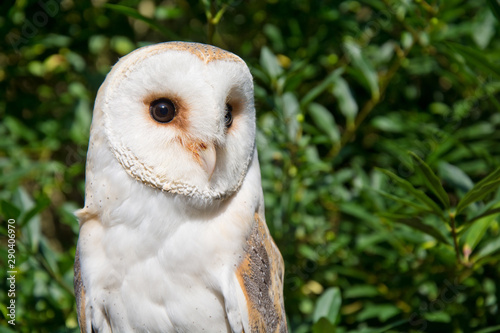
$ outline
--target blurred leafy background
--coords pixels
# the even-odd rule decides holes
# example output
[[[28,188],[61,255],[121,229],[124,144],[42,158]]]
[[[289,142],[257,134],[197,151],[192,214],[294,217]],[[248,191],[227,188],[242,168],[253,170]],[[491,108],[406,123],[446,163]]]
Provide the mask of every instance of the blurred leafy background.
[[[83,205],[85,159],[93,102],[99,85],[118,58],[141,46],[174,39],[210,43],[240,55],[248,64],[254,76],[259,131],[257,139],[266,203],[266,220],[286,261],[285,300],[291,332],[479,332],[500,332],[498,301],[500,294],[500,190],[500,41],[499,30],[500,8],[497,0],[413,0],[318,1],[130,0],[119,1],[25,0],[0,3],[0,156],[1,267],[7,267],[7,218],[17,219],[17,315],[15,327],[7,325],[6,269],[0,270],[0,332],[78,332],[72,286],[72,270],[78,226],[72,212]]]

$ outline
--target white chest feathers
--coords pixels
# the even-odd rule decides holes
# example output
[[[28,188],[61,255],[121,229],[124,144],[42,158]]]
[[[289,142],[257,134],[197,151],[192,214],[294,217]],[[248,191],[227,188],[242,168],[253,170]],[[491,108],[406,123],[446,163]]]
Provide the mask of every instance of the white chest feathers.
[[[110,327],[113,332],[157,332],[159,327],[161,332],[230,332],[224,298],[224,287],[236,291],[233,278],[235,269],[244,253],[240,236],[236,230],[225,234],[217,229],[225,222],[221,219],[217,221],[193,221],[182,224],[166,239],[160,239],[155,235],[146,235],[139,230],[121,226],[113,227],[107,230],[95,220],[88,221],[81,230],[80,239],[81,249],[87,249],[82,264],[87,272],[92,272],[86,281],[89,303],[94,308],[90,310],[98,327]],[[160,222],[168,223],[168,219]]]

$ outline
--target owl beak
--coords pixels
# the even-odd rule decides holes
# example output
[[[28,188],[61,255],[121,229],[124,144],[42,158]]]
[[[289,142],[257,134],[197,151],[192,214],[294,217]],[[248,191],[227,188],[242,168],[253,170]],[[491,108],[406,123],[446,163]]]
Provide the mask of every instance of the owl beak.
[[[216,153],[215,146],[212,144],[208,145],[205,145],[198,150],[199,155],[201,159],[201,163],[203,168],[207,174],[208,176],[208,180],[210,180],[214,172],[216,163]]]

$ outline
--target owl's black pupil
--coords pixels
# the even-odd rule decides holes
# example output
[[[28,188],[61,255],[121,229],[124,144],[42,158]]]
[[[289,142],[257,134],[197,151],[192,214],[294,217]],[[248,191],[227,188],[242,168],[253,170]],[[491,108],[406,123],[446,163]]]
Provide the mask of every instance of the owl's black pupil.
[[[168,99],[163,98],[153,101],[150,105],[150,113],[153,119],[161,123],[168,123],[174,118],[175,114],[175,106],[172,101]]]
[[[233,120],[232,115],[232,106],[230,104],[226,104],[225,122],[226,127],[229,128],[231,125]]]

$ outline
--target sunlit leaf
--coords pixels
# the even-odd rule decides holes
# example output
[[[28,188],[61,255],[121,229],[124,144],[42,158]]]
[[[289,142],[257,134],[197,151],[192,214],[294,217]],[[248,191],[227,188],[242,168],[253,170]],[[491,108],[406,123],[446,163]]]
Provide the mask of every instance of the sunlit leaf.
[[[477,245],[481,240],[485,234],[487,230],[491,225],[492,221],[494,221],[497,215],[497,214],[493,215],[489,215],[482,218],[476,220],[466,231],[461,238],[463,238],[463,243],[469,250],[473,251]]]
[[[70,132],[71,137],[75,143],[80,144],[84,144],[88,142],[90,125],[91,124],[92,114],[89,102],[84,99],[80,99],[75,107],[74,114],[74,121],[71,127]]]
[[[438,168],[440,176],[447,185],[453,186],[465,192],[469,191],[474,185],[472,181],[466,173],[456,166],[445,162],[440,162]]]
[[[465,250],[472,252],[479,243],[484,237],[486,232],[490,226],[492,226],[495,221],[500,214],[500,204],[496,203],[491,207],[479,215],[467,221],[462,227],[465,232],[461,233],[460,240]]]
[[[297,140],[297,134],[299,130],[299,124],[297,116],[300,112],[300,107],[296,97],[292,92],[288,92],[283,95],[282,100],[283,114],[287,129],[289,139],[293,142]]]
[[[472,30],[472,36],[477,45],[480,49],[485,49],[491,41],[495,34],[495,26],[497,23],[497,21],[492,13],[492,12],[485,10],[478,14],[477,18],[474,23],[474,27]]]
[[[358,106],[356,102],[346,81],[340,76],[336,78],[332,91],[338,102],[339,109],[346,118],[349,123],[353,123],[354,120],[358,112]]]
[[[342,301],[340,289],[336,287],[332,287],[323,292],[317,300],[313,315],[313,321],[316,322],[322,318],[326,318],[333,326],[337,319]]]
[[[304,257],[314,261],[318,259],[318,255],[317,251],[310,246],[305,244],[301,244],[298,248],[298,252]]]
[[[495,215],[500,213],[500,208],[493,208],[495,209],[490,209],[471,219],[467,221],[464,225],[465,226],[471,225],[476,221],[488,216],[492,215],[496,214]]]
[[[50,200],[48,197],[42,196],[44,197],[39,198],[36,203],[35,206],[30,209],[24,214],[23,214],[22,218],[20,222],[20,227],[22,227],[38,214],[39,214],[46,208],[50,205]]]
[[[355,68],[357,68],[360,72],[366,85],[369,89],[373,98],[378,99],[379,95],[378,76],[376,72],[368,61],[363,55],[359,46],[355,42],[351,40],[347,40],[343,45],[346,52],[350,58]]]
[[[262,66],[266,71],[269,76],[273,79],[275,79],[280,75],[282,74],[283,70],[279,63],[279,62],[276,56],[271,52],[269,48],[265,47],[263,47],[261,51],[260,62]]]
[[[483,245],[476,253],[473,257],[472,256],[473,261],[478,261],[495,253],[499,251],[500,251],[500,237],[497,237],[490,240]]]
[[[352,286],[343,293],[344,298],[346,299],[351,298],[372,297],[379,295],[380,293],[376,287],[371,285],[360,285],[358,286]]]
[[[41,237],[42,237],[41,228],[41,218],[39,214],[35,214],[27,220],[23,222],[23,228],[25,231],[24,238],[23,240],[28,243],[32,252],[37,252]],[[20,187],[18,190],[18,196],[19,200],[22,204],[22,209],[26,214],[33,209],[38,210],[32,198],[24,188]]]
[[[357,316],[357,320],[362,322],[372,318],[378,318],[381,322],[385,322],[396,315],[402,311],[393,304],[367,304],[364,308]]]
[[[310,114],[317,128],[327,135],[329,137],[333,144],[340,142],[340,134],[334,118],[330,111],[323,106],[319,104],[315,103],[311,103],[308,108]]]
[[[447,312],[443,311],[437,311],[433,312],[428,312],[424,313],[424,318],[432,322],[448,323],[451,321],[451,317]]]

